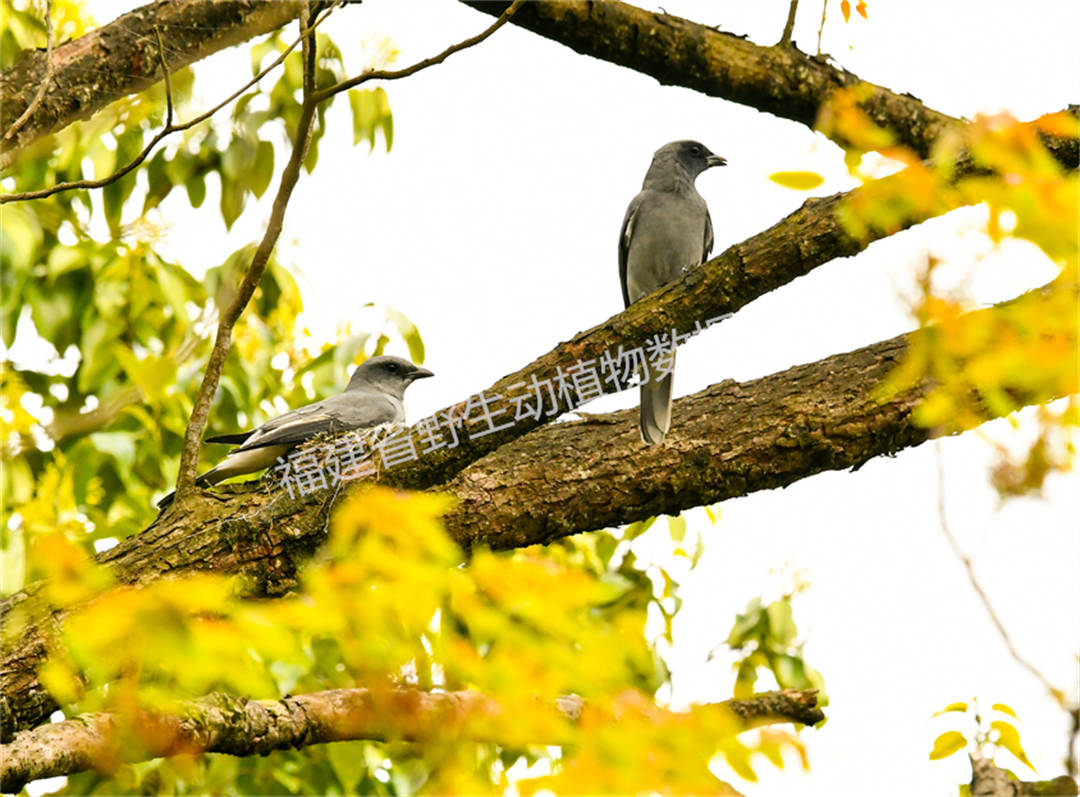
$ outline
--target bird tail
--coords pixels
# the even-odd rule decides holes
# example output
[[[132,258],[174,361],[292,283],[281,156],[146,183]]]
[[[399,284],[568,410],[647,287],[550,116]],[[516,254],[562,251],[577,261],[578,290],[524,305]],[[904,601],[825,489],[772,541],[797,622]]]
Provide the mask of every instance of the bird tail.
[[[663,442],[670,427],[672,400],[673,372],[659,379],[654,378],[640,387],[640,427],[642,440],[647,444],[658,444]]]
[[[230,444],[238,445],[244,443],[253,433],[253,431],[227,434],[206,438],[205,442],[211,443]]]

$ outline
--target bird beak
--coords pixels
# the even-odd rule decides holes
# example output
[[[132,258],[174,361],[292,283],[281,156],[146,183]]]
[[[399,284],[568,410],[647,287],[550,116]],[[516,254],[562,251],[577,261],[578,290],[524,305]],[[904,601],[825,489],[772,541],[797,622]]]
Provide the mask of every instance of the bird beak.
[[[433,372],[424,368],[418,368],[410,374],[410,381],[434,376]]]
[[[713,154],[709,154],[706,159],[707,167],[724,166],[727,162],[724,157]]]

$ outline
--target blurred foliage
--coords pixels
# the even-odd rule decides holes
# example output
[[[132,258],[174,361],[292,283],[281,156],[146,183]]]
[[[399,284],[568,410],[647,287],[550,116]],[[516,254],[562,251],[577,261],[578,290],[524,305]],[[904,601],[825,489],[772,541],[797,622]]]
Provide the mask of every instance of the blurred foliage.
[[[667,639],[680,604],[677,582],[663,566],[641,562],[629,548],[649,523],[507,554],[473,551],[467,567],[437,521],[445,499],[372,490],[337,513],[328,545],[304,572],[301,593],[261,603],[242,598],[243,586],[216,574],[153,583],[142,589],[117,586],[91,556],[96,546],[136,533],[154,519],[154,500],[172,487],[186,425],[221,308],[228,305],[254,249],[244,246],[198,277],[163,254],[163,224],[178,202],[199,209],[217,185],[218,211],[202,217],[227,229],[272,185],[297,126],[301,77],[300,52],[292,52],[280,67],[216,118],[166,139],[136,171],[98,192],[72,191],[3,207],[0,403],[2,465],[0,535],[5,593],[39,580],[42,606],[70,611],[38,676],[68,713],[108,709],[126,717],[137,707],[166,709],[214,690],[260,699],[348,686],[478,690],[499,703],[501,715],[483,718],[485,743],[472,742],[466,725],[424,744],[357,741],[241,759],[223,755],[159,759],[71,777],[62,791],[73,794],[363,794],[466,793],[573,791],[731,793],[708,769],[718,754],[741,776],[753,779],[752,754],[782,766],[781,750],[803,748],[792,735],[762,733],[752,745],[740,741],[728,712],[708,705],[673,714],[652,697],[670,681],[656,642]],[[400,340],[418,364],[425,356],[420,332],[405,314],[390,308],[381,326],[361,331],[342,325],[332,343],[315,342],[303,327],[303,298],[289,267],[272,259],[249,307],[237,324],[208,425],[215,432],[249,428],[287,410],[340,391],[350,366]],[[135,157],[165,121],[166,96],[160,84],[30,145],[4,175],[3,191],[19,192],[112,173]],[[349,91],[354,144],[393,146],[394,126],[385,90]],[[0,37],[6,66],[24,49],[44,46],[42,8],[5,0]],[[58,42],[93,27],[78,3],[56,0],[52,7]],[[342,53],[320,33],[317,82],[322,87],[347,77]],[[703,542],[679,517],[666,524],[674,554],[696,565]],[[194,70],[172,74],[175,122],[195,117]],[[285,33],[276,33],[250,47],[253,75],[287,48]],[[569,693],[583,696],[588,707],[576,725],[542,707]],[[326,124],[325,103],[320,109],[305,169],[313,170]],[[7,644],[32,620],[24,604],[3,627]],[[374,58],[387,61],[396,53],[383,41]]]
[[[897,144],[895,134],[876,125],[859,107],[871,88],[862,86],[838,92],[819,118],[819,129],[846,143],[846,158],[852,173],[868,181],[841,210],[841,219],[851,236],[864,239],[873,231],[891,235],[909,220],[935,216],[962,205],[982,204],[988,211],[985,233],[996,247],[1009,240],[1024,240],[1036,245],[1059,270],[1055,279],[1041,290],[973,318],[967,314],[977,305],[957,290],[945,295],[933,278],[942,261],[932,257],[917,279],[919,297],[912,309],[923,333],[914,337],[904,360],[879,391],[883,397],[924,382],[932,388],[914,414],[916,423],[944,431],[967,429],[1024,407],[1024,395],[1069,396],[1066,400],[1037,409],[1034,421],[1034,440],[1019,457],[1011,452],[1012,446],[998,445],[1001,456],[990,477],[1003,498],[1040,491],[1047,474],[1070,470],[1075,459],[1080,385],[1078,311],[1080,285],[1080,176],[1065,169],[1045,148],[1039,134],[1077,137],[1080,124],[1067,112],[1049,114],[1029,123],[1020,123],[1008,115],[980,116],[960,130],[941,136],[930,159],[924,162],[912,151]],[[899,173],[872,181],[861,167],[864,155],[873,150],[903,166]],[[956,162],[966,158],[974,168],[957,179]]]
[[[514,780],[523,794],[547,789],[562,793],[732,793],[708,769],[717,754],[744,778],[755,778],[751,757],[757,749],[739,740],[737,721],[720,706],[697,706],[680,713],[658,707],[651,693],[664,677],[644,636],[650,582],[606,572],[598,579],[592,551],[560,547],[554,557],[537,547],[500,555],[477,549],[461,567],[463,555],[444,533],[439,518],[449,505],[446,497],[370,488],[349,499],[334,515],[327,547],[304,570],[298,596],[256,603],[237,597],[236,586],[227,576],[203,575],[153,583],[143,588],[115,587],[71,612],[63,623],[62,638],[39,674],[69,713],[107,709],[128,716],[137,708],[177,709],[177,700],[219,690],[265,699],[341,687],[477,690],[501,709],[467,713],[421,742],[352,743],[272,756],[264,762],[226,762],[217,757],[126,766],[112,778],[86,773],[70,780],[70,793],[139,793],[152,775],[156,792],[183,793],[205,790],[223,781],[254,793],[502,793]],[[104,575],[59,533],[52,543],[68,549],[43,551],[38,566],[55,583],[54,602],[100,592]],[[557,698],[568,693],[585,698],[584,712],[576,724],[549,709]],[[398,712],[379,717],[389,739],[407,734],[413,719]],[[783,763],[774,749],[768,760]]]
[[[727,646],[740,656],[736,664],[735,698],[747,698],[755,691],[755,686],[762,670],[771,673],[780,689],[819,690],[818,706],[829,704],[824,689],[824,679],[820,673],[805,662],[802,651],[804,642],[798,640],[798,630],[794,621],[792,599],[795,594],[794,590],[766,605],[760,597],[752,599],[743,613],[738,614],[727,639]]]
[[[155,517],[154,499],[172,487],[188,418],[221,308],[228,303],[250,259],[254,245],[241,248],[199,279],[158,252],[161,235],[158,206],[177,187],[192,208],[204,202],[208,177],[221,186],[220,215],[227,228],[243,210],[248,197],[263,195],[273,179],[276,149],[285,145],[299,113],[300,53],[293,52],[269,89],[254,89],[237,100],[227,121],[205,122],[169,139],[137,170],[98,192],[70,191],[2,207],[0,331],[0,456],[0,546],[4,551],[3,590],[17,591],[26,580],[25,550],[36,534],[61,528],[89,549],[97,539],[125,537],[146,526]],[[347,380],[349,366],[382,351],[393,340],[404,340],[415,360],[422,361],[423,347],[418,330],[401,312],[390,310],[383,325],[367,332],[341,326],[333,343],[315,342],[301,326],[302,299],[295,279],[285,265],[272,259],[249,308],[238,322],[208,426],[214,430],[246,429],[286,410],[337,393]],[[133,158],[164,122],[165,94],[160,84],[32,144],[4,174],[4,189],[17,192],[88,177],[103,178]],[[43,44],[44,26],[31,10],[6,2],[0,36],[6,54]],[[193,72],[185,69],[171,76],[177,119],[191,118],[201,110],[192,105]],[[318,82],[328,84],[346,77],[340,51],[321,34]],[[89,27],[75,3],[52,4],[57,29],[73,36]],[[280,34],[252,46],[254,63],[286,49]],[[379,113],[353,121],[383,129],[389,144],[390,112],[383,95]],[[306,167],[315,166],[318,151],[314,143]],[[314,138],[324,131],[324,103]],[[221,453],[209,448],[205,465]]]

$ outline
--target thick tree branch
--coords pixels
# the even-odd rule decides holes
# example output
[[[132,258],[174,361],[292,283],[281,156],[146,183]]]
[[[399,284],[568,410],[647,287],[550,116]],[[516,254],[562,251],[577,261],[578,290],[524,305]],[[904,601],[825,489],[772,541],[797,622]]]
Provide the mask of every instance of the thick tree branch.
[[[36,110],[40,107],[53,77],[54,65],[53,55],[54,39],[52,16],[52,0],[46,0],[45,11],[46,44],[45,51],[45,71],[39,83],[38,89],[30,103],[2,137],[4,141],[12,139]]]
[[[873,205],[873,197],[902,194],[907,191],[902,174],[875,181],[848,192],[807,200],[802,207],[768,229],[732,247],[601,324],[582,332],[480,392],[496,412],[504,413],[498,420],[515,417],[514,397],[528,391],[532,379],[557,384],[576,363],[599,363],[605,355],[642,346],[655,336],[687,333],[708,322],[732,314],[753,300],[792,281],[835,258],[853,256],[877,240],[913,226],[935,214],[928,210],[907,209],[906,215],[891,220],[889,230],[871,226],[859,240],[848,233],[842,221],[844,209]],[[539,417],[521,417],[509,427],[478,436],[461,432],[458,446],[431,451],[417,460],[399,465],[383,477],[386,483],[416,489],[444,483],[471,463],[574,408],[565,395],[548,395],[546,400],[552,409]],[[436,418],[464,418],[470,410],[465,426],[472,431],[488,432],[476,424],[478,413],[465,400],[437,412]],[[952,177],[957,180],[977,172],[974,162],[965,157],[953,164]],[[1071,168],[1076,168],[1077,139],[1062,139],[1061,152],[1072,151]],[[600,386],[604,393],[618,392],[618,387],[606,381]],[[421,451],[424,442],[414,429],[415,450]]]
[[[891,129],[900,143],[909,146],[923,158],[929,157],[934,141],[946,130],[964,121],[930,108],[915,97],[870,84],[850,72],[829,63],[827,58],[808,56],[792,46],[764,47],[735,35],[675,16],[649,11],[615,0],[597,3],[586,0],[539,0],[527,4],[513,19],[513,23],[581,53],[647,74],[666,85],[679,85],[814,127],[821,109],[838,89],[864,86],[870,95],[859,105],[877,125]],[[505,1],[461,0],[487,14],[499,14],[506,7]],[[1051,142],[1048,147],[1069,168],[1075,168],[1075,142],[1063,153]]]
[[[872,94],[861,106],[877,124],[891,129],[922,157],[928,157],[933,143],[943,131],[963,121],[929,108],[915,97],[865,83],[859,77],[820,58],[811,57],[790,46],[767,47],[677,16],[653,12],[614,0],[595,4],[586,0],[538,0],[530,3],[515,16],[513,23],[582,53],[650,75],[662,84],[682,86],[748,106],[813,127],[820,110],[837,89],[868,85]],[[506,3],[486,0],[461,0],[468,5],[489,14],[499,14]]]
[[[293,0],[267,3],[260,0],[222,0],[210,3],[199,0],[174,0],[145,5],[79,38],[55,48],[51,54],[53,73],[50,90],[13,137],[0,141],[0,169],[10,166],[18,152],[39,138],[90,116],[117,99],[144,90],[164,77],[154,50],[154,27],[169,31],[168,68],[174,72],[207,56],[251,38],[275,30],[298,16],[303,3]],[[6,129],[30,107],[46,68],[46,53],[30,52],[0,75],[0,129]]]
[[[912,335],[902,336],[746,383],[724,382],[676,402],[672,432],[665,446],[645,447],[637,436],[635,410],[546,426],[480,460],[441,487],[460,502],[444,519],[451,534],[460,544],[507,548],[547,542],[560,537],[787,485],[825,470],[856,468],[871,459],[920,444],[936,433],[913,424],[911,413],[927,387],[919,385],[879,403],[874,392],[904,354]],[[217,498],[193,494],[184,513],[166,513],[141,534],[125,540],[97,558],[123,583],[145,583],[160,577],[202,570],[243,574],[252,593],[274,595],[297,587],[297,569],[325,539],[328,519],[340,491],[324,491],[291,500],[281,491],[237,485],[219,490]],[[36,667],[44,650],[43,630],[35,629],[7,651],[0,666],[0,688],[9,700],[3,708],[7,728],[26,728],[43,720],[54,707],[36,680]],[[22,593],[0,603],[5,612],[35,600]],[[1016,395],[1017,406],[1050,400],[1051,395]]]
[[[0,749],[0,791],[18,792],[28,781],[94,769],[110,771],[122,763],[181,754],[224,753],[236,756],[264,755],[275,750],[295,749],[315,744],[355,740],[400,740],[422,742],[459,735],[466,740],[490,741],[479,728],[470,728],[472,718],[487,721],[503,712],[496,701],[473,691],[432,693],[413,690],[373,690],[350,688],[288,697],[279,701],[257,701],[219,693],[186,703],[173,715],[142,713],[126,726],[123,719],[111,714],[90,714],[24,731]],[[788,722],[812,725],[824,719],[814,691],[784,690],[718,704],[728,708],[749,727]],[[567,697],[550,706],[550,713],[570,723],[576,722],[586,705],[580,698]],[[559,744],[562,739],[535,739],[536,743]]]

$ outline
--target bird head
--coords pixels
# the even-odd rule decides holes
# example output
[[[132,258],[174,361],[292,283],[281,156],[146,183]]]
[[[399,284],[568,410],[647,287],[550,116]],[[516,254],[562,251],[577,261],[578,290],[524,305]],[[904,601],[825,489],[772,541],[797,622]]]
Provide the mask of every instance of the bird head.
[[[368,359],[355,369],[345,392],[371,387],[401,399],[406,388],[415,380],[430,377],[434,375],[431,371],[415,365],[409,361],[398,357],[381,355]]]
[[[706,147],[697,141],[689,140],[682,140],[669,143],[660,148],[654,155],[653,163],[657,164],[662,162],[678,164],[693,180],[702,172],[712,167],[726,165],[726,159],[713,153]]]

